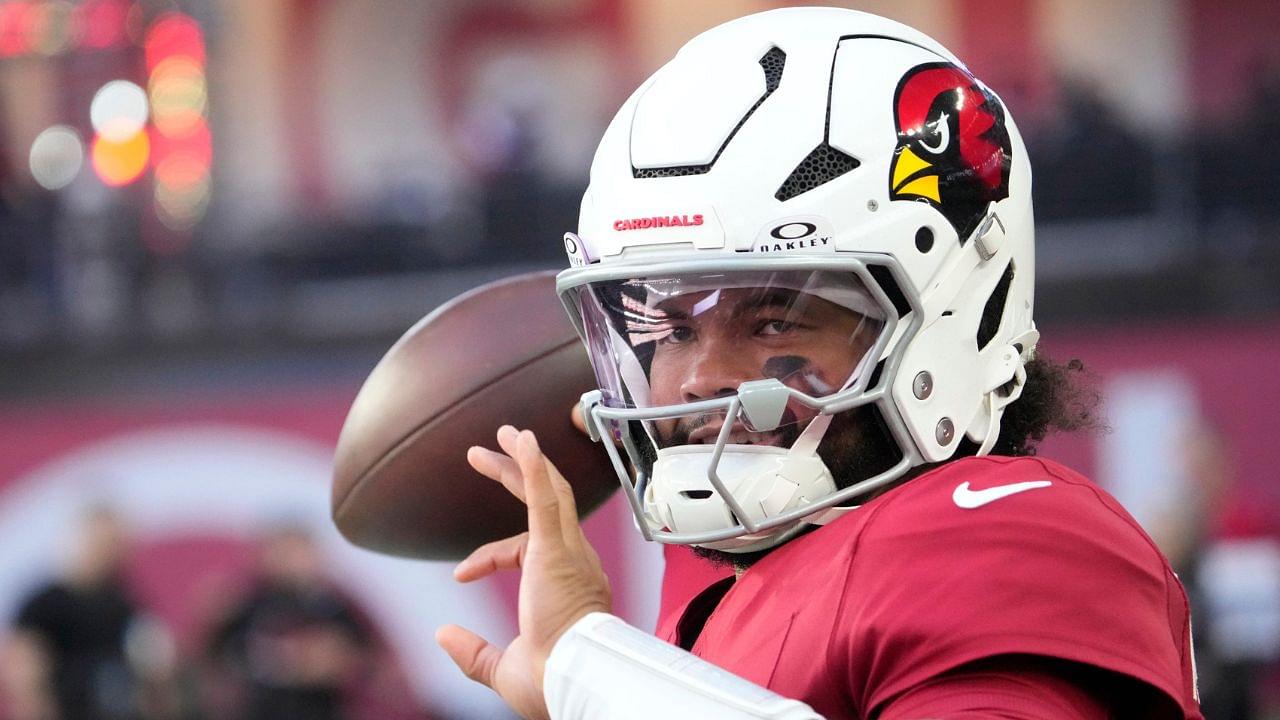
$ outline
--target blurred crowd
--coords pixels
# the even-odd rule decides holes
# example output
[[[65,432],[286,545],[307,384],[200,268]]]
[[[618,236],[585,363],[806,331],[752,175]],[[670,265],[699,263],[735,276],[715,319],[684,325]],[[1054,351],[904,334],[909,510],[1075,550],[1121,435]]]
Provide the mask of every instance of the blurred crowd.
[[[389,335],[432,305],[465,288],[448,282],[457,273],[482,279],[534,267],[557,267],[562,263],[559,236],[573,227],[586,175],[568,179],[539,163],[539,140],[517,113],[497,128],[476,128],[475,133],[500,134],[466,191],[446,199],[413,187],[390,186],[378,209],[363,216],[317,215],[262,229],[259,237],[228,253],[218,225],[198,229],[184,252],[158,255],[136,241],[141,220],[126,194],[88,234],[65,198],[17,178],[0,178],[0,334],[0,348],[15,352],[51,346],[154,343],[168,338],[304,342],[317,336]],[[1070,263],[1046,266],[1045,314],[1072,319],[1097,309],[1054,292],[1054,277],[1101,292],[1116,266],[1085,241],[1104,236],[1172,279],[1144,287],[1142,302],[1125,306],[1256,313],[1280,306],[1280,291],[1265,281],[1265,269],[1280,270],[1280,182],[1275,165],[1280,111],[1280,70],[1258,76],[1250,105],[1228,122],[1195,127],[1173,142],[1129,123],[1086,83],[1064,82],[1061,104],[1025,132],[1036,167],[1035,208],[1042,227],[1066,229],[1042,234],[1046,258],[1069,257]],[[319,303],[328,320],[320,325],[299,303]],[[1238,138],[1249,138],[1249,152],[1225,152]],[[1147,232],[1127,233],[1133,220],[1148,222]]]
[[[206,599],[191,637],[180,638],[160,615],[140,601],[129,578],[130,532],[119,516],[107,506],[88,508],[74,532],[72,551],[63,566],[41,586],[32,588],[10,621],[0,662],[0,716],[9,720],[194,720],[202,718],[243,718],[247,720],[334,720],[365,717],[424,718],[427,712],[408,704],[397,708],[394,688],[378,701],[371,700],[395,668],[375,629],[358,607],[329,581],[321,554],[306,530],[286,524],[265,529],[257,544],[251,573]]]
[[[1035,176],[1035,208],[1038,221],[1048,222],[1147,215],[1167,210],[1163,203],[1187,201],[1189,205],[1179,208],[1201,225],[1213,223],[1230,214],[1276,222],[1280,217],[1280,186],[1272,159],[1280,148],[1280,62],[1262,67],[1252,77],[1248,103],[1226,121],[1199,122],[1173,143],[1127,121],[1088,81],[1062,81],[1061,101],[1052,112],[1026,130]],[[1249,138],[1247,152],[1226,152],[1243,138]],[[1148,238],[1153,245],[1163,239]]]
[[[1193,609],[1193,637],[1201,702],[1205,717],[1226,720],[1260,720],[1280,717],[1280,544],[1269,538],[1255,536],[1245,528],[1224,527],[1233,523],[1226,506],[1233,493],[1234,471],[1230,443],[1211,425],[1197,417],[1172,444],[1180,471],[1172,477],[1159,478],[1170,490],[1169,496],[1144,524],[1183,582]]]
[[[278,214],[254,225],[223,200],[245,189],[201,184],[203,221],[176,229],[157,224],[145,173],[132,185],[106,189],[85,169],[65,188],[43,188],[26,168],[28,148],[4,145],[16,98],[0,89],[0,311],[0,352],[19,353],[58,347],[80,353],[101,345],[126,347],[177,341],[305,342],[316,337],[386,337],[428,308],[483,278],[562,263],[559,235],[573,228],[589,165],[583,154],[607,120],[590,102],[571,109],[582,130],[572,152],[560,152],[565,140],[549,131],[570,88],[530,67],[493,89],[486,78],[514,62],[501,56],[475,72],[457,108],[436,109],[452,123],[430,137],[446,161],[431,163],[399,158],[381,171],[371,167],[359,203],[309,202],[293,208],[278,190],[262,190]],[[1239,106],[1216,112],[1191,112],[1175,127],[1146,127],[1093,79],[1050,66],[1041,102],[1023,102],[1016,87],[1008,89],[1036,168],[1034,192],[1044,258],[1042,316],[1080,319],[1098,310],[1084,301],[1092,294],[1117,305],[1106,284],[1116,273],[1159,273],[1167,280],[1143,286],[1143,302],[1125,302],[1126,309],[1258,312],[1280,308],[1280,295],[1264,271],[1280,269],[1280,180],[1275,163],[1280,112],[1280,61],[1265,55],[1237,75],[1244,88]],[[119,68],[114,74],[73,53],[61,61],[94,77],[128,76],[139,48],[121,48],[101,56]],[[89,91],[74,88],[56,102],[72,107],[88,103]],[[200,122],[217,99],[201,84]],[[290,180],[306,187],[308,167],[285,169]],[[1091,292],[1059,292],[1054,280]],[[383,93],[393,88],[386,78],[370,78]],[[335,128],[359,142],[360,127]],[[286,142],[271,155],[289,156],[292,147]],[[357,182],[342,177],[327,180],[340,186]]]

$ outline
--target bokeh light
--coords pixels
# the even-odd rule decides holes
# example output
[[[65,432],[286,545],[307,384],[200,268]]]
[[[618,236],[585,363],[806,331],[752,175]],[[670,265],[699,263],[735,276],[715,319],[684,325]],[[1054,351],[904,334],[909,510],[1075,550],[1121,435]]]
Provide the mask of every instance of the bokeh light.
[[[160,61],[152,72],[149,83],[149,95],[153,111],[153,121],[157,128],[166,135],[179,136],[192,132],[203,121],[207,100],[207,89],[203,68],[187,56],[173,56]]]
[[[147,132],[139,132],[123,142],[114,141],[102,136],[95,137],[92,149],[92,164],[98,176],[105,184],[115,187],[126,185],[138,179],[146,168],[150,153],[150,141]]]
[[[159,218],[167,226],[175,230],[184,230],[193,226],[204,214],[210,198],[210,181],[208,161],[189,153],[175,153],[164,159],[155,169],[155,199]]]
[[[129,40],[126,26],[135,9],[141,12],[142,6],[123,0],[0,0],[0,57],[37,55],[53,57],[78,48],[95,50],[119,47]]]
[[[148,9],[143,2],[133,2],[128,9],[124,21],[124,30],[127,40],[134,45],[141,47],[144,41],[146,31],[149,26]]]
[[[114,142],[122,143],[127,141],[142,130],[148,118],[148,102],[146,92],[137,84],[124,80],[114,80],[107,83],[95,94],[90,107],[90,117],[93,128],[102,137]]]
[[[154,22],[145,37],[144,47],[148,71],[154,71],[163,60],[177,56],[187,57],[201,67],[205,65],[205,48],[202,30],[193,18],[175,12],[166,14]]]
[[[31,49],[31,42],[32,8],[28,3],[22,2],[0,3],[0,56],[11,56],[24,54]]]
[[[212,155],[211,134],[207,124],[202,119],[184,135],[175,136],[157,132],[151,136],[153,164],[157,166],[167,157],[172,154],[184,154],[189,157],[198,158],[206,167],[210,166]]]
[[[201,117],[192,132],[180,137],[170,137],[156,133],[153,155],[155,165],[154,178],[154,196],[158,217],[169,228],[175,230],[189,229],[203,217],[209,202],[211,189],[210,174],[212,154],[211,137],[207,126]]]
[[[38,135],[30,148],[29,161],[30,170],[36,182],[41,186],[50,190],[56,190],[64,187],[71,183],[80,171],[84,158],[84,146],[77,132],[67,125],[55,125],[45,130]]]
[[[65,0],[54,0],[33,5],[30,11],[29,29],[32,49],[43,55],[50,56],[56,55],[68,50],[76,39],[78,27],[76,23],[75,9],[73,5]]]
[[[155,209],[158,217],[165,226],[175,231],[189,230],[204,216],[210,199],[212,145],[206,116],[208,99],[205,69],[205,51],[203,34],[197,23],[188,16],[173,11],[160,17],[147,32],[143,43],[149,75],[148,86],[152,122],[156,130],[153,156]]]
[[[77,15],[82,32],[80,42],[83,47],[97,49],[119,46],[127,40],[125,27],[129,6],[127,0],[86,0],[77,7]]]

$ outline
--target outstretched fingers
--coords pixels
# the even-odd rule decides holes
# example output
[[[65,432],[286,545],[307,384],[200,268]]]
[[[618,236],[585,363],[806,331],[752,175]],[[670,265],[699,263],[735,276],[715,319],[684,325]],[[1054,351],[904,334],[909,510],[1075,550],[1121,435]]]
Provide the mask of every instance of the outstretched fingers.
[[[528,511],[529,530],[532,541],[546,541],[561,538],[561,520],[559,499],[553,488],[545,459],[541,452],[534,434],[528,430],[519,433],[515,457],[524,479],[524,486]]]
[[[454,578],[460,582],[469,582],[486,577],[500,570],[514,569],[522,566],[529,539],[529,532],[523,532],[517,535],[485,544],[474,551],[454,568]]]
[[[519,466],[510,456],[479,446],[472,446],[467,453],[467,459],[472,468],[483,475],[500,483],[519,500],[525,501],[524,483]]]
[[[541,452],[534,434],[528,430],[519,434],[516,458],[525,481],[530,527],[532,531],[535,522],[541,523],[545,538],[554,537],[548,533],[557,533],[565,543],[576,547],[581,541],[581,532],[572,488],[555,467]],[[538,513],[534,507],[534,497],[538,498]]]
[[[506,454],[512,458],[517,457],[517,448],[520,431],[512,425],[503,425],[496,431],[496,438],[499,446]]]
[[[573,544],[579,541],[581,533],[572,488],[551,462],[542,454],[534,434],[529,430],[522,431],[505,424],[497,431],[497,439],[503,453],[478,446],[471,447],[467,454],[468,463],[478,472],[500,483],[510,492],[528,506],[530,530],[540,525],[544,533],[560,533],[566,542]],[[478,564],[472,567],[472,559],[479,563],[481,551],[495,552],[498,548],[487,546],[478,550],[455,570],[455,574],[464,573],[470,578],[472,572],[486,569],[486,565]],[[498,569],[504,569],[510,565],[492,567],[476,577],[481,577]],[[540,506],[535,508],[535,496]],[[510,551],[505,545],[502,550]]]

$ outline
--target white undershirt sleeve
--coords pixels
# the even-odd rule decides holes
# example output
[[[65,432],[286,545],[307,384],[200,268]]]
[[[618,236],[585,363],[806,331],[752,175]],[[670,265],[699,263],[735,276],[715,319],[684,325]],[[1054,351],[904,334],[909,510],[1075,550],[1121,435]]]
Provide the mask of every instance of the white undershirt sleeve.
[[[713,718],[728,720],[823,720],[804,702],[788,699],[726,671],[638,629],[607,613],[591,613],[574,624],[556,643],[545,667],[544,692],[550,716],[553,720],[654,720],[703,720]]]

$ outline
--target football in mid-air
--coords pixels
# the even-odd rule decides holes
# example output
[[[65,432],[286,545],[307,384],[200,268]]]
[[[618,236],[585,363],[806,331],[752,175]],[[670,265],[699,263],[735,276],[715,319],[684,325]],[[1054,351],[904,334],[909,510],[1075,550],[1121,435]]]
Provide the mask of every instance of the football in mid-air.
[[[618,477],[603,450],[572,425],[570,412],[582,394],[596,387],[589,359],[557,297],[553,271],[521,275],[472,290],[433,311],[401,337],[371,372],[351,407],[336,447],[331,502],[333,520],[344,536],[357,545],[383,553],[425,559],[460,559],[482,544],[527,530],[526,509],[498,483],[477,473],[466,462],[466,451],[473,444],[497,449],[495,432],[503,423],[534,431],[545,454],[573,485],[580,514],[592,511],[618,487]]]

